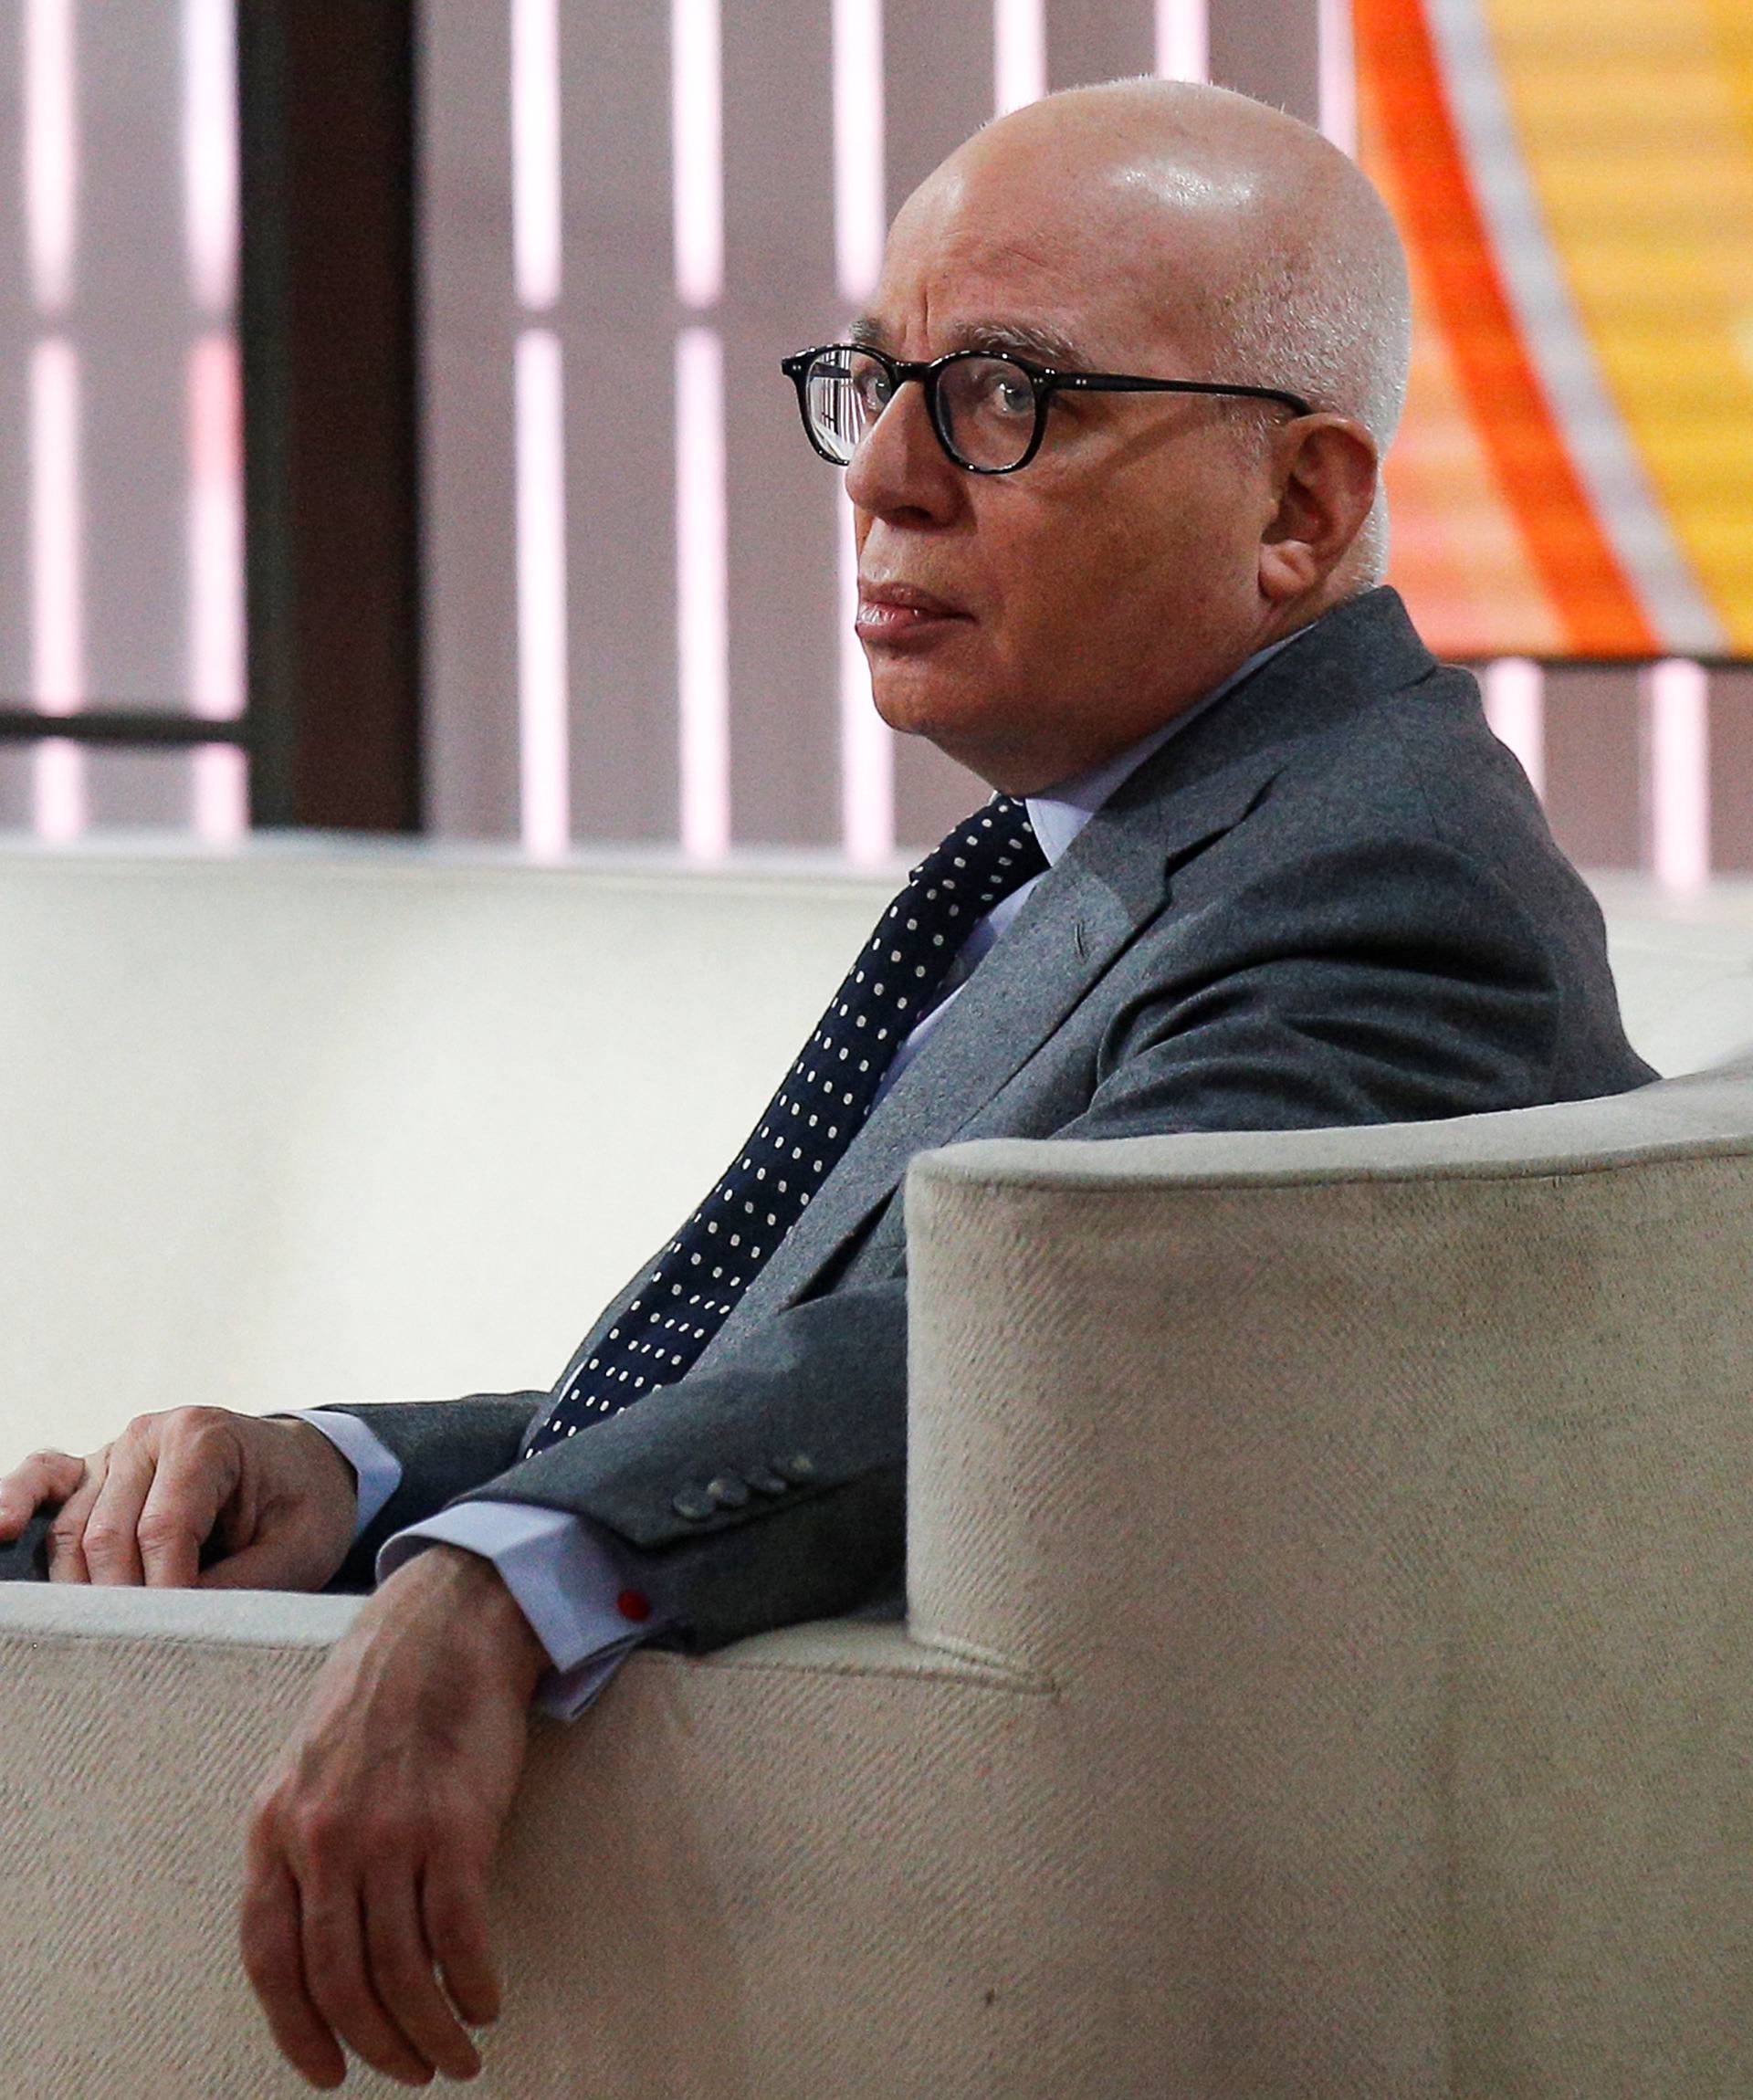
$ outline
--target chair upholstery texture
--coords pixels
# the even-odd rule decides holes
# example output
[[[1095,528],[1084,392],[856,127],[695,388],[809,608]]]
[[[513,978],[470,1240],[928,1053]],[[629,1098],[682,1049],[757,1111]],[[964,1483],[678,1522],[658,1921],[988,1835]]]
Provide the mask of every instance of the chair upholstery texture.
[[[1753,1073],[1729,1067],[1601,1102],[1388,1129],[954,1148],[916,1162],[908,1191],[912,1329],[907,1626],[826,1623],[766,1635],[701,1660],[637,1654],[583,1724],[539,1724],[495,1892],[509,2000],[477,2091],[509,2100],[1250,2100],[1704,2099],[1753,2090]],[[0,1919],[0,2093],[7,2100],[270,2100],[307,2090],[274,2057],[236,1960],[240,1819],[350,1601],[12,1587],[0,1591],[0,1841],[18,1876]],[[1734,1012],[1735,927],[1692,986],[1727,1037]],[[355,2069],[350,2091],[404,2090]]]

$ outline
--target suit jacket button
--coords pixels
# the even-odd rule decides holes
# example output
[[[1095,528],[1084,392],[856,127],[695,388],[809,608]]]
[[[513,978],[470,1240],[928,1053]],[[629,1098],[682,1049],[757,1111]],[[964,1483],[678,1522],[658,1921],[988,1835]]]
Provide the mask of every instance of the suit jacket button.
[[[693,1521],[702,1521],[715,1515],[718,1506],[708,1494],[698,1488],[691,1487],[679,1492],[673,1498],[671,1507],[677,1515]]]
[[[705,1491],[718,1505],[731,1508],[740,1508],[751,1500],[751,1492],[747,1484],[740,1477],[727,1475],[716,1477],[709,1483]]]
[[[814,1460],[806,1454],[798,1453],[776,1458],[772,1462],[774,1471],[785,1480],[796,1484],[807,1482],[815,1476],[816,1469]]]
[[[751,1486],[762,1496],[779,1496],[788,1493],[790,1483],[775,1472],[766,1469],[757,1469],[747,1476]]]

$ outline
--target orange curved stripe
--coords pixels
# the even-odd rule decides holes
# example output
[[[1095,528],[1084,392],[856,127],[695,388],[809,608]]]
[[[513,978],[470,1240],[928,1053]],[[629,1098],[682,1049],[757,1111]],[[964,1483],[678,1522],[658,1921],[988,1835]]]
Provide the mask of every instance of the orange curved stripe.
[[[1596,516],[1544,395],[1497,269],[1443,86],[1437,58],[1420,0],[1352,0],[1358,62],[1371,75],[1380,137],[1394,168],[1407,237],[1418,255],[1471,417],[1543,585],[1562,619],[1571,651],[1603,655],[1659,653],[1659,642]]]

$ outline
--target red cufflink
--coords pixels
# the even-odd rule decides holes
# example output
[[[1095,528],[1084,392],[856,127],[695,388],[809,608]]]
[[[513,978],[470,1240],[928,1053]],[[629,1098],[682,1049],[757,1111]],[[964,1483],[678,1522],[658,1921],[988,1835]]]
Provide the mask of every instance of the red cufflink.
[[[649,1599],[642,1592],[628,1588],[619,1593],[616,1601],[620,1614],[630,1621],[642,1622],[650,1616],[652,1608]]]

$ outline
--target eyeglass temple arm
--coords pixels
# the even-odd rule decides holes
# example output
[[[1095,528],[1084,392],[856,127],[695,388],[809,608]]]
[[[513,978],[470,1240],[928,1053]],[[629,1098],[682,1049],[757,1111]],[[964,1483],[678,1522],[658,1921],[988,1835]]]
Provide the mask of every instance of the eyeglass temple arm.
[[[1285,404],[1300,416],[1314,413],[1310,403],[1288,391],[1244,383],[1199,383],[1108,373],[1071,373],[1051,368],[1031,367],[1024,360],[1011,359],[1051,390],[1060,388],[1093,391],[1164,392],[1259,399]],[[898,383],[912,378],[924,379],[929,368],[926,362],[908,362],[861,345],[826,345],[782,359],[780,369],[801,387],[810,363],[830,349],[860,349],[890,369]]]
[[[1313,414],[1312,405],[1301,397],[1284,390],[1242,383],[1199,383],[1113,374],[1054,372],[1044,375],[1053,386],[1092,391],[1167,392],[1261,399],[1287,405],[1299,416]]]

